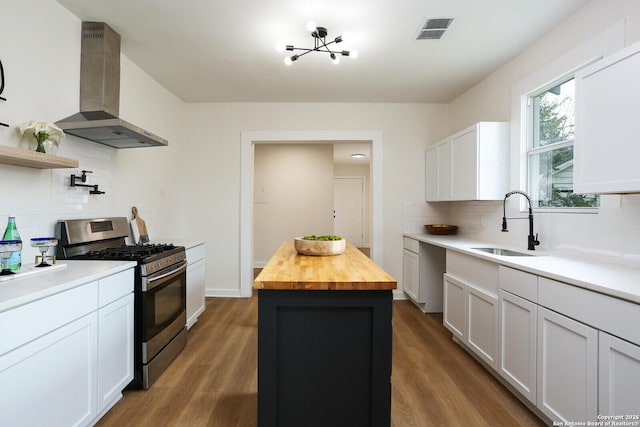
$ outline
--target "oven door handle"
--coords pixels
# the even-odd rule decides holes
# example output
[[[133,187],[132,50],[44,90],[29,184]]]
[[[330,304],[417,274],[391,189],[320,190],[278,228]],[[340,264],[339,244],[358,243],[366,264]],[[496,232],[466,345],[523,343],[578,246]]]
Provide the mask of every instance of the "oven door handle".
[[[142,290],[147,291],[152,289],[161,283],[153,283],[171,276],[175,276],[181,274],[187,267],[187,262],[188,261],[184,260],[174,269],[170,271],[157,276],[153,276],[143,281],[143,285]]]

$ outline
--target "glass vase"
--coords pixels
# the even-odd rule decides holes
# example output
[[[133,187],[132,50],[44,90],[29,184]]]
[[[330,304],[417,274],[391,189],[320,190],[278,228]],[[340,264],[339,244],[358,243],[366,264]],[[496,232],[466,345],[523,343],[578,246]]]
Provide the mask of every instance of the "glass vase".
[[[48,139],[44,141],[43,142],[44,149],[46,154],[55,155],[57,154],[58,150],[58,144],[55,140]]]

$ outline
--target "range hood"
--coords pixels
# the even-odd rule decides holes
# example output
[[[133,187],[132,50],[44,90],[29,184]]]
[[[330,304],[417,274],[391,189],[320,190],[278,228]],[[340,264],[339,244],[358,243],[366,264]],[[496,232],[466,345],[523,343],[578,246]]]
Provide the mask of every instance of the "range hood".
[[[80,86],[80,112],[61,120],[56,123],[65,133],[116,148],[131,148],[169,145],[167,140],[119,118],[120,82],[120,35],[103,22],[86,22],[82,23]]]

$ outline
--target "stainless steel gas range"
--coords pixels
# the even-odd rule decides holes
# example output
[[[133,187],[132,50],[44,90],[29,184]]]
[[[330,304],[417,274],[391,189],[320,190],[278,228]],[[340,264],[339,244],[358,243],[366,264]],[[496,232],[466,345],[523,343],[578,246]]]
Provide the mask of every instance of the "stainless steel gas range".
[[[165,244],[127,245],[125,239],[129,234],[129,227],[126,217],[113,217],[111,218],[60,220],[57,227],[57,235],[59,242],[56,255],[58,259],[85,260],[125,260],[136,261],[134,305],[134,379],[128,388],[148,389],[175,358],[185,346],[187,337],[186,322],[186,252],[184,247]]]

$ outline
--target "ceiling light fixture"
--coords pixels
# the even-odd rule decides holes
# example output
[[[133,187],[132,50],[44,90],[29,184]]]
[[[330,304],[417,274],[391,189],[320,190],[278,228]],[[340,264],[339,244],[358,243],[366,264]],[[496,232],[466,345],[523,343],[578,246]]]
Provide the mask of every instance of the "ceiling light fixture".
[[[359,153],[358,153],[351,154],[351,157],[354,158],[364,158],[365,156],[365,154]]]
[[[275,49],[280,52],[289,51],[302,51],[302,53],[295,54],[284,59],[285,65],[290,65],[304,55],[311,52],[319,52],[328,53],[333,63],[337,65],[340,61],[340,56],[348,56],[352,58],[357,58],[358,52],[354,50],[349,51],[345,50],[337,51],[331,50],[328,46],[335,43],[340,43],[343,41],[343,37],[339,36],[327,43],[326,38],[328,33],[325,27],[318,26],[312,21],[307,22],[307,28],[311,33],[311,35],[314,39],[314,48],[300,48],[290,45],[278,44]]]

